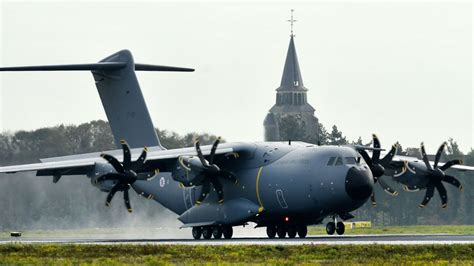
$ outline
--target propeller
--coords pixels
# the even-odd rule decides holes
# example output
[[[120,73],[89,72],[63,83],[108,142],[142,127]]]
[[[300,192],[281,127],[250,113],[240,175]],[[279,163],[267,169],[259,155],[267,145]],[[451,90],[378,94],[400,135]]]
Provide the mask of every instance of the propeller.
[[[136,169],[141,169],[144,165],[146,160],[148,149],[145,147],[137,160],[132,162],[130,148],[125,140],[121,140],[121,144],[123,152],[123,162],[121,162],[116,158],[110,154],[102,153],[101,157],[105,159],[114,168],[116,172],[103,175],[96,179],[100,182],[107,180],[114,180],[114,185],[107,196],[105,204],[109,207],[114,196],[118,191],[122,191],[125,205],[128,211],[132,213],[132,208],[130,203],[129,192],[131,185],[138,180],[147,180],[156,174],[156,171],[152,172],[136,173]]]
[[[396,153],[397,152],[398,144],[394,144],[389,152],[381,160],[380,157],[381,144],[377,136],[373,133],[371,142],[373,145],[374,149],[372,153],[372,158],[364,149],[360,149],[359,152],[364,159],[368,165],[372,173],[374,178],[374,182],[379,184],[383,189],[384,191],[393,196],[397,196],[399,192],[392,188],[381,178],[385,172],[385,167],[389,165]],[[375,194],[372,192],[371,199],[372,206],[376,206]]]
[[[196,139],[195,144],[198,160],[193,157],[188,157],[184,156],[180,157],[178,161],[185,170],[184,176],[188,178],[185,182],[177,173],[174,178],[180,180],[185,186],[202,185],[201,193],[196,201],[196,205],[202,203],[210,192],[210,185],[212,184],[217,194],[218,202],[221,203],[224,201],[223,186],[219,179],[224,178],[229,180],[235,184],[239,183],[238,182],[237,176],[231,172],[220,168],[215,163],[215,154],[221,139],[220,137],[215,140],[212,146],[210,154],[207,161],[201,150],[199,139]]]
[[[419,207],[424,208],[433,197],[435,188],[438,192],[441,198],[442,208],[446,208],[448,199],[446,189],[442,182],[445,182],[452,185],[456,187],[461,191],[464,189],[460,182],[456,177],[445,174],[446,170],[457,164],[462,164],[462,160],[451,160],[439,167],[438,167],[441,156],[442,155],[447,144],[445,141],[439,148],[435,156],[434,166],[431,166],[426,153],[425,148],[423,143],[421,143],[421,152],[423,161],[427,169],[427,176],[429,180],[426,186],[426,193],[424,198]]]

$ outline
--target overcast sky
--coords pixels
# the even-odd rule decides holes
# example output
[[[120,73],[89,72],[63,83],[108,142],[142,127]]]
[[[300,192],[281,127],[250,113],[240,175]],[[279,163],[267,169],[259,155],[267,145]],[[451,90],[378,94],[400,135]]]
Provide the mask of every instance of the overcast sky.
[[[229,141],[263,141],[263,119],[275,100],[275,89],[279,86],[289,39],[289,10],[295,8],[295,41],[304,83],[309,90],[308,100],[316,110],[316,116],[329,129],[335,123],[351,141],[361,136],[367,142],[374,131],[387,148],[398,139],[404,147],[417,146],[424,140],[429,152],[434,153],[441,142],[452,136],[466,152],[474,145],[472,66],[472,4],[468,2],[317,2],[313,3],[193,2],[80,2],[1,1],[1,66],[95,62],[121,49],[130,48],[137,62],[197,68],[195,73],[138,72],[138,77],[150,112],[156,127],[184,133],[191,131],[206,132],[221,135]],[[66,124],[76,124],[106,117],[90,72],[10,73],[0,74],[0,131],[11,131]]]

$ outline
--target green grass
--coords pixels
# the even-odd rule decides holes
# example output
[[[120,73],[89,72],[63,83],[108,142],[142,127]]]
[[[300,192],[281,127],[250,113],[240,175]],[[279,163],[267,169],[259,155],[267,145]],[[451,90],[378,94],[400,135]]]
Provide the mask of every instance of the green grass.
[[[369,265],[392,264],[424,265],[428,264],[445,265],[449,264],[470,265],[474,264],[474,245],[426,245],[414,246],[392,245],[350,245],[346,246],[312,245],[290,246],[227,245],[223,246],[187,245],[91,245],[79,244],[75,245],[27,244],[0,245],[0,264],[59,264],[63,265],[82,264],[95,265],[99,264],[116,265],[130,264],[134,265],[141,264],[153,265],[176,264],[240,264],[281,265],[304,264],[308,265],[321,264],[355,265],[359,264]]]
[[[474,234],[474,225],[452,225],[426,226],[394,226],[378,227],[366,228],[346,229],[345,234],[349,235],[368,234]],[[308,228],[308,234],[313,235],[326,235],[325,226],[314,226]]]

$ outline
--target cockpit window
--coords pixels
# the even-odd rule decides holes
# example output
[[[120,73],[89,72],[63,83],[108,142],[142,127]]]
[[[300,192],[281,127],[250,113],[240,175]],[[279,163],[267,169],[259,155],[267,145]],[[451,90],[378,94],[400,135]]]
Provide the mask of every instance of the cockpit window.
[[[333,165],[336,158],[335,157],[331,157],[328,162],[327,164],[328,166],[332,166]]]
[[[338,166],[343,164],[342,158],[341,157],[337,157],[336,161],[335,166]]]
[[[356,158],[354,157],[345,157],[346,164],[351,165],[355,165],[356,163]]]

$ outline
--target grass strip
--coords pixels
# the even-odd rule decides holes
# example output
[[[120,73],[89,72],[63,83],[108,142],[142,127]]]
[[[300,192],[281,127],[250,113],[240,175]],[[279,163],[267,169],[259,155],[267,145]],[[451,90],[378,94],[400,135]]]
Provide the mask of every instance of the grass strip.
[[[131,265],[144,264],[148,265],[185,264],[225,264],[289,265],[296,264],[310,264],[369,265],[392,264],[424,265],[429,264],[445,265],[449,264],[470,265],[474,264],[474,245],[349,245],[345,246],[315,245],[286,246],[276,245],[269,246],[263,245],[224,245],[220,246],[186,245],[93,245],[78,244],[74,245],[36,244],[8,244],[0,246],[0,264],[56,264],[67,265],[78,264],[99,265],[103,264],[114,265]]]

